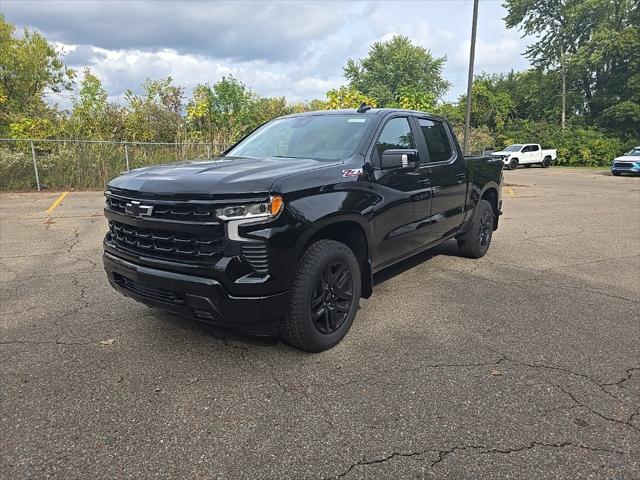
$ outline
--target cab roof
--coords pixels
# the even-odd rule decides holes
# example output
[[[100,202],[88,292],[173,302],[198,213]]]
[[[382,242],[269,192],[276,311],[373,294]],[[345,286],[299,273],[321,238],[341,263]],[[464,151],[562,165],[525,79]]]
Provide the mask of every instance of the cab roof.
[[[434,118],[445,120],[443,117],[425,112],[413,110],[393,108],[372,108],[364,112],[360,112],[356,109],[343,109],[321,110],[296,113],[284,116],[279,118],[284,118],[304,116],[325,115],[348,115],[383,116],[392,113],[400,113],[416,115],[423,115]]]

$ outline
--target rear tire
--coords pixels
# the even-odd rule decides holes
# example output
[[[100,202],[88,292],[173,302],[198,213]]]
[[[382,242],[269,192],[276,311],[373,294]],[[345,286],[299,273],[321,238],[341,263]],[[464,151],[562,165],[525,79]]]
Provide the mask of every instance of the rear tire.
[[[548,168],[551,164],[551,158],[549,157],[545,157],[542,162],[541,164],[542,168]]]
[[[517,169],[519,163],[517,159],[512,159],[509,163],[509,170],[513,170]]]
[[[342,340],[349,330],[357,311],[361,293],[361,274],[360,267],[352,251],[345,245],[336,241],[324,239],[313,243],[303,254],[298,264],[291,290],[289,311],[281,322],[280,335],[285,342],[294,347],[309,352],[318,352],[326,350],[334,346]]]
[[[483,199],[478,204],[477,209],[469,229],[466,233],[457,239],[458,247],[461,255],[470,258],[480,258],[484,256],[490,246],[495,219],[494,211],[491,205],[488,201]]]

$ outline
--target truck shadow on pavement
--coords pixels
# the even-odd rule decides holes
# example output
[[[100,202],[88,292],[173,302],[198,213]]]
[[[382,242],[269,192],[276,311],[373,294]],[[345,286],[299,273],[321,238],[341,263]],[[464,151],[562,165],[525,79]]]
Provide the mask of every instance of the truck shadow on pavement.
[[[433,248],[408,258],[374,274],[374,287],[385,282],[422,264],[440,255],[449,256],[460,256],[459,251],[455,240],[449,240]]]
[[[265,346],[270,347],[275,347],[281,344],[279,337],[258,337],[212,325],[205,324],[167,312],[156,310],[158,316],[162,315],[165,319],[173,322],[188,323],[193,326],[192,330],[199,330],[212,336],[226,343],[230,341],[238,342],[259,347]],[[379,272],[374,275],[374,287],[388,280],[404,273],[440,255],[451,256],[459,256],[459,252],[455,240],[450,240],[438,246],[413,256],[389,267]]]

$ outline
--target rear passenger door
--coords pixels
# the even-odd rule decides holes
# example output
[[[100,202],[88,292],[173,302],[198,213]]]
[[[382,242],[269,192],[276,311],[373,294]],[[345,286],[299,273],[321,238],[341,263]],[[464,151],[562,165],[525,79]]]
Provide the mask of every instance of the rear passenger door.
[[[426,243],[430,243],[452,235],[458,230],[464,220],[467,191],[467,177],[466,162],[455,146],[452,135],[447,124],[439,120],[418,116],[417,121],[421,132],[420,141],[424,142],[428,157],[428,163],[431,191],[432,190],[430,220],[431,226]]]

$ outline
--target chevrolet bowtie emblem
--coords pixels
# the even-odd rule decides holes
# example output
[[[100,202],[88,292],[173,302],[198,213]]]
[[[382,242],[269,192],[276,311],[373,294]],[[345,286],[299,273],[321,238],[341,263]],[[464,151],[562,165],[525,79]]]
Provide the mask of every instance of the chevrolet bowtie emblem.
[[[125,213],[137,218],[141,218],[144,216],[152,216],[153,206],[140,205],[142,204],[137,201],[132,201],[125,204]]]

